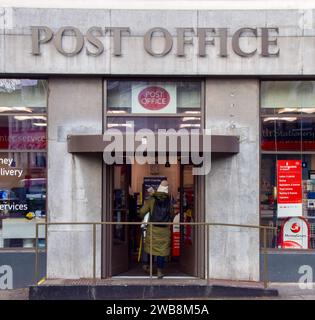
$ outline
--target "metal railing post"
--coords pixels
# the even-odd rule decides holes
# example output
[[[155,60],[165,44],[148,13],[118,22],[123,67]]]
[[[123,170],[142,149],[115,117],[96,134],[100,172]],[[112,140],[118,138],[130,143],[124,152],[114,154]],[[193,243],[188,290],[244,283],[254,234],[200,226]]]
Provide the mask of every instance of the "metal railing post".
[[[153,270],[153,262],[152,247],[152,236],[153,230],[152,225],[149,221],[150,233],[150,278],[152,282]]]
[[[263,227],[264,232],[263,233],[263,240],[264,246],[263,250],[264,254],[264,288],[266,289],[268,286],[268,269],[267,252],[267,228]]]
[[[97,279],[96,278],[96,223],[93,223],[93,280]]]
[[[39,251],[38,244],[38,225],[36,222],[35,229],[35,247],[35,283],[37,283],[39,279],[39,264],[38,249]]]
[[[210,226],[208,223],[206,226],[206,246],[207,250],[206,259],[207,257],[206,266],[206,275],[207,285],[209,282],[209,277],[210,279],[209,273],[210,275],[209,265],[210,253],[209,234],[210,230]]]
[[[46,258],[46,262],[47,262],[48,246],[48,225],[46,220],[45,225],[45,242]],[[45,272],[45,279],[47,279],[47,267],[44,269],[46,269]]]

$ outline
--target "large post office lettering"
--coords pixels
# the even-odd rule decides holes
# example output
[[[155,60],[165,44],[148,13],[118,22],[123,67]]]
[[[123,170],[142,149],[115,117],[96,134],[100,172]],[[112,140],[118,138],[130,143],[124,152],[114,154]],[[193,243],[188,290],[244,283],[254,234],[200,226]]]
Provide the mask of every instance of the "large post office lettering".
[[[176,28],[175,35],[165,28],[159,27],[154,27],[143,34],[143,49],[150,55],[154,57],[163,57],[173,52],[178,58],[187,57],[188,47],[198,45],[197,57],[205,57],[209,54],[210,50],[216,50],[216,54],[220,57],[227,57],[231,54],[235,54],[241,57],[246,58],[259,54],[263,57],[277,57],[281,53],[278,47],[277,36],[280,30],[276,27],[262,28],[244,27],[229,33],[229,28],[216,28],[210,27],[193,29],[189,27],[185,28]],[[104,44],[101,39],[109,34],[112,39],[111,43],[113,56],[118,57],[124,54],[123,47],[123,38],[132,36],[132,32],[129,27],[101,27],[93,26],[88,29],[85,34],[77,28],[73,26],[67,26],[61,27],[55,32],[50,28],[46,26],[31,26],[32,55],[42,55],[41,47],[52,41],[55,48],[59,53],[67,57],[71,57],[79,54],[85,46],[86,55],[97,57],[104,52]],[[74,38],[74,45],[71,49],[63,47],[63,39],[65,35],[70,36]],[[158,37],[162,38],[162,49],[158,51],[153,48],[152,43],[154,37]],[[253,39],[251,48],[246,47],[240,39],[244,37],[249,37]],[[232,50],[228,53],[228,41],[230,41]]]

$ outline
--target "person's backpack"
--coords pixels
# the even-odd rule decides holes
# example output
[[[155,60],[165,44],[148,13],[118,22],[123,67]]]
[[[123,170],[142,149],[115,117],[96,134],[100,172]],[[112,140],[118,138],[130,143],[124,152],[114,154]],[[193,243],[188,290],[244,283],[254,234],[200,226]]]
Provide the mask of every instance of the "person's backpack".
[[[150,222],[169,222],[171,219],[170,215],[171,209],[171,202],[169,197],[166,197],[162,199],[153,196],[155,201],[154,202],[153,210],[150,217]],[[164,225],[155,225],[158,226],[166,226]]]

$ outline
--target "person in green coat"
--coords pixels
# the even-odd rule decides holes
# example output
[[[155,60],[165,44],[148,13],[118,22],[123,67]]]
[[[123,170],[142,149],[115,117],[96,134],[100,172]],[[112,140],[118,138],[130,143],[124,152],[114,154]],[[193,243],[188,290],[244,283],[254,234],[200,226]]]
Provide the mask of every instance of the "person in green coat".
[[[160,279],[164,277],[163,271],[164,267],[165,257],[170,255],[171,243],[171,233],[169,225],[149,225],[147,229],[144,246],[144,251],[149,255],[157,256],[157,275]],[[171,222],[173,215],[173,211],[171,205],[171,201],[170,197],[168,193],[168,184],[167,180],[163,180],[159,186],[156,192],[145,202],[143,206],[140,210],[140,215],[142,219],[148,212],[150,213],[149,222],[153,212],[156,201],[169,201],[169,205],[170,211],[168,214]],[[149,272],[150,268],[148,264],[144,264],[143,269],[147,272]],[[152,252],[150,252],[151,244],[151,232],[152,234]]]

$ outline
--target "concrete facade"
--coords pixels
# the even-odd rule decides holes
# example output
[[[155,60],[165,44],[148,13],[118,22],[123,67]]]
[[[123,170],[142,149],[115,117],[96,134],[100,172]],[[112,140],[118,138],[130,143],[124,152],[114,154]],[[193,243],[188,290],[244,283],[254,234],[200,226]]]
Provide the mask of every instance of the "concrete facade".
[[[213,223],[224,223],[248,225],[259,225],[259,97],[259,82],[255,80],[206,80],[206,128],[211,129],[211,134],[232,135],[240,136],[240,151],[237,155],[226,157],[217,157],[212,159],[211,171],[206,177],[206,221]],[[249,280],[259,280],[259,232],[255,229],[228,227],[210,227],[209,241],[210,259],[209,263],[210,269],[209,273],[211,278],[218,279]]]
[[[98,78],[89,79],[67,78],[54,78],[49,80],[48,122],[50,123],[48,131],[48,222],[100,222],[102,213],[102,156],[88,155],[75,156],[67,152],[67,135],[73,133],[102,133],[102,80]],[[50,226],[48,232],[47,277],[52,278],[67,278],[92,277],[93,270],[92,265],[92,226]],[[100,276],[101,239],[100,228],[97,229],[97,275]]]
[[[72,155],[67,153],[66,135],[72,133],[100,133],[102,129],[102,90],[101,79],[87,78],[54,78],[49,80],[49,120],[48,210],[49,222],[88,221],[101,221],[101,194],[102,160],[94,155]],[[213,134],[240,135],[240,154],[231,157],[213,158],[210,174],[206,178],[206,222],[259,225],[259,143],[259,82],[255,80],[207,80],[205,94],[206,128],[210,128]],[[211,278],[242,280],[259,280],[259,234],[258,230],[238,229],[227,229],[223,227],[212,227],[210,231],[210,273]],[[71,278],[91,276],[92,268],[91,246],[92,242],[91,227],[57,227],[51,226],[48,235],[48,278]],[[62,198],[50,196],[56,194],[63,194]],[[98,276],[100,271],[100,260],[98,260]],[[71,255],[71,259],[62,259]],[[89,112],[85,109],[89,104]],[[100,246],[97,254],[101,254]],[[100,234],[97,242],[100,244]],[[222,201],[223,194],[226,201]]]
[[[0,72],[3,77],[25,76],[32,77],[42,76],[49,79],[48,123],[48,222],[69,222],[102,221],[102,184],[102,156],[71,154],[67,152],[67,134],[101,134],[103,122],[103,78],[114,76],[189,76],[205,80],[205,106],[206,128],[210,128],[213,134],[240,135],[240,154],[228,157],[217,157],[212,159],[212,170],[206,178],[206,222],[259,225],[259,76],[309,76],[315,73],[315,10],[199,11],[120,10],[44,9],[5,8],[0,20]],[[245,280],[259,280],[260,269],[259,252],[259,232],[255,230],[233,228],[212,227],[210,234],[210,277],[218,279]],[[84,226],[50,226],[48,232],[47,278],[92,278],[92,228]],[[122,37],[122,56],[113,56],[113,39],[109,34],[99,37],[104,46],[104,52],[98,57],[86,55],[86,48],[93,49],[86,42],[82,51],[73,57],[65,57],[57,51],[52,41],[40,46],[41,56],[31,55],[31,26],[47,26],[55,32],[61,27],[70,25],[79,28],[84,35],[91,26],[106,27],[130,27],[131,35]],[[176,57],[176,27],[206,28],[228,28],[228,57],[218,57],[219,38],[215,36],[215,46],[207,46],[207,57],[197,57],[198,37],[192,34],[193,45],[185,45],[185,57]],[[255,56],[244,58],[235,54],[231,47],[231,35],[241,27],[279,27],[278,39],[279,57],[264,57],[260,55],[261,48],[260,31],[257,38],[250,36],[241,38],[241,46],[248,51],[258,47]],[[143,49],[143,36],[151,27],[164,27],[172,34],[174,44],[170,53],[163,57],[153,57]],[[97,238],[97,277],[101,276],[101,233],[98,227]],[[74,36],[67,34],[63,44],[69,49],[74,43]],[[154,48],[159,52],[165,40],[157,36],[154,40]],[[225,76],[235,76],[235,79],[223,79]]]
[[[313,28],[315,20],[314,10],[212,10],[177,11],[147,10],[114,10],[70,9],[43,9],[5,8],[0,23],[0,73],[17,74],[98,74],[109,75],[113,74],[148,75],[311,75],[315,73],[315,28]],[[47,26],[55,32],[62,26],[75,26],[84,34],[92,26],[102,27],[105,32],[105,27],[130,27],[130,35],[122,35],[122,56],[113,56],[113,41],[108,32],[104,35],[99,37],[104,46],[104,52],[96,57],[86,54],[86,48],[92,49],[85,39],[85,45],[79,54],[72,57],[65,57],[57,51],[53,41],[40,45],[41,55],[35,56],[31,54],[31,26]],[[173,47],[169,54],[163,57],[153,57],[143,49],[143,35],[152,27],[162,27],[167,29],[173,37]],[[197,57],[198,43],[196,29],[205,27],[222,28],[228,28],[228,57],[218,57],[219,45],[218,35],[215,35],[215,46],[207,45],[207,57]],[[262,57],[259,52],[261,51],[261,27],[278,27],[280,32],[277,36],[280,53],[280,57]],[[236,55],[231,48],[231,37],[234,32],[241,27],[247,27],[258,28],[258,39],[249,34],[241,39],[241,47],[245,50],[251,50],[257,47],[258,51],[254,56],[246,58]],[[194,45],[185,45],[186,57],[176,57],[176,28],[190,27],[194,28],[195,32],[192,36]],[[153,46],[158,52],[164,44],[164,40],[157,35],[153,41]],[[74,45],[73,35],[69,34],[64,38],[64,47],[69,48]],[[271,32],[271,40],[275,36]]]

